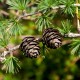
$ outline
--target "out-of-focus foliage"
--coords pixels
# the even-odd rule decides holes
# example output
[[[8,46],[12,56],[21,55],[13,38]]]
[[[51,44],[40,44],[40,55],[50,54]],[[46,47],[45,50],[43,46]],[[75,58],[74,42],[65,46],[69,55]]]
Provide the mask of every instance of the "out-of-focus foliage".
[[[19,72],[20,67],[19,63],[20,63],[18,59],[18,58],[12,56],[6,59],[2,62],[4,64],[2,68],[2,69],[6,69],[6,72],[13,73],[13,74]]]
[[[40,3],[38,5],[38,9],[40,10],[44,10],[50,8],[55,5],[57,5],[54,3],[58,1],[56,0],[44,0],[40,1]]]
[[[12,19],[9,22],[10,24],[9,25],[12,25],[9,27],[9,30],[11,35],[18,36],[21,35],[22,32],[22,26],[21,23],[14,19],[12,20]],[[12,26],[12,27],[11,26]]]
[[[3,1],[4,0],[0,0],[2,3]]]
[[[27,36],[31,35],[34,36],[34,35],[39,37],[40,34],[42,34],[42,32],[38,32],[46,28],[51,27],[56,28],[58,27],[53,25],[61,25],[59,27],[60,32],[63,34],[63,35],[72,31],[72,32],[75,32],[76,30],[74,26],[75,23],[76,25],[75,16],[72,16],[75,14],[75,10],[73,6],[74,3],[76,3],[75,0],[1,0],[0,1],[4,3],[1,3],[0,6],[0,10],[5,10],[8,14],[9,12],[9,16],[3,15],[5,14],[0,14],[0,46],[2,50],[3,48],[1,47],[5,47],[4,48],[10,45],[10,48],[13,44],[15,45],[20,44],[23,37],[29,35]],[[55,50],[50,49],[45,47],[41,44],[39,44],[41,49],[40,54],[40,56],[36,59],[31,59],[24,57],[23,53],[20,51],[13,51],[15,57],[11,56],[8,55],[6,59],[3,63],[4,63],[4,69],[7,69],[7,72],[10,72],[6,74],[5,71],[0,70],[0,80],[80,80],[80,58],[77,62],[76,57],[76,55],[72,55],[72,54],[76,54],[80,55],[80,43],[79,39],[74,39],[71,45],[71,46],[67,44]],[[19,15],[24,15],[24,11],[29,14],[29,13],[33,13],[33,15],[36,11],[40,11],[40,15],[36,14],[39,16],[34,15],[26,17],[21,20],[18,20]],[[52,8],[57,6],[60,5],[65,5],[65,7],[64,9],[54,10]],[[19,65],[19,59],[21,62],[21,70],[20,68]],[[19,73],[15,73],[17,71],[20,69]],[[0,64],[0,68],[1,68],[2,68],[2,64]],[[26,20],[23,20],[27,18],[29,18],[28,19]],[[20,12],[17,14],[18,10]],[[14,73],[14,75],[9,73]],[[72,29],[73,26],[74,30],[74,31]],[[32,19],[33,18],[37,18],[36,19]],[[30,18],[31,20],[27,20]],[[56,18],[55,16],[56,13]],[[6,2],[7,1],[7,5]],[[57,14],[58,12],[58,16]],[[37,20],[37,22],[35,21]],[[54,24],[52,23],[54,22]],[[36,27],[37,25],[37,29]],[[22,32],[22,36],[21,34]],[[67,20],[68,19],[70,20]],[[54,21],[55,20],[55,23]],[[35,23],[36,22],[36,25]]]
[[[10,35],[9,34],[6,30],[8,25],[9,25],[7,20],[3,21],[1,21],[0,24],[0,36],[1,34],[0,39],[0,47],[6,47],[7,46],[10,39]]]
[[[72,50],[71,53],[73,54],[77,53],[75,54],[80,56],[80,40],[78,39],[73,39],[71,46],[72,46]]]
[[[0,46],[3,47],[7,46],[12,36],[18,37],[17,36],[21,35],[23,29],[22,28],[23,24],[22,26],[21,23],[20,24],[17,20],[13,19],[14,20],[11,19],[9,20],[5,20],[1,21],[0,26],[0,36],[1,34],[0,41]]]
[[[74,0],[60,0],[59,2],[60,4],[64,4],[66,7],[62,10],[65,10],[63,12],[67,14],[71,14],[69,15],[74,16],[74,9],[75,9],[73,5],[75,3]]]
[[[64,35],[71,32],[72,28],[71,30],[72,26],[69,20],[64,21],[60,22],[62,23],[62,28],[57,27],[59,28],[58,29],[62,35]]]
[[[27,4],[31,1],[29,0],[7,0],[7,4],[10,5],[10,9],[19,10],[26,10]]]
[[[51,22],[52,18],[48,16],[51,14],[44,15],[45,13],[41,16],[39,17],[38,18],[36,22],[36,25],[38,30],[41,31],[44,29],[48,28],[53,27],[53,24]]]
[[[59,79],[63,80],[61,79],[66,80],[70,80],[68,79],[72,80],[76,80],[77,78],[78,76],[79,78],[80,73],[79,68],[80,70],[80,67],[76,66],[78,65],[74,63],[76,62],[72,59],[75,59],[75,56],[71,56],[69,51],[67,50],[69,49],[67,45],[63,46],[65,47],[55,50],[49,50],[49,53],[44,54],[46,55],[44,59],[44,57],[40,57],[36,59],[29,59],[22,56],[22,55],[19,57],[22,63],[21,69],[20,72],[14,75],[9,74],[5,74],[4,79],[4,80],[8,80],[12,79],[13,76],[13,80],[23,80],[21,79],[26,80],[45,80],[43,79],[50,80],[61,80]]]

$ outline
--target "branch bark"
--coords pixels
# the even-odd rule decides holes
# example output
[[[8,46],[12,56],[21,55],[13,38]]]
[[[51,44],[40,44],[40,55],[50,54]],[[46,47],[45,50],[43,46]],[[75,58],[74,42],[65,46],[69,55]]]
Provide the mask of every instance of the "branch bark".
[[[55,9],[63,8],[67,7],[64,5],[60,5],[58,6],[52,7],[53,11]],[[80,7],[80,4],[72,4],[72,6],[76,7]]]
[[[18,18],[18,21],[22,18],[30,16],[41,13],[41,11],[36,12],[27,14],[26,11],[24,15],[20,15]],[[60,5],[58,6],[53,7],[52,5],[52,9],[55,10],[61,8],[65,8],[67,6],[63,5]],[[76,7],[80,7],[80,4],[72,4],[72,6]]]
[[[10,54],[14,51],[18,49],[19,49],[20,45],[20,44],[12,48],[9,48],[8,51],[4,51],[3,53],[0,53],[1,54],[0,57],[0,61],[2,61],[7,58],[4,57],[8,54]],[[43,39],[40,38],[36,38],[36,41],[41,41]]]
[[[20,45],[18,45],[14,47],[8,50],[9,51],[3,51],[5,52],[1,53],[0,57],[4,57],[12,51],[14,51],[18,49]]]
[[[5,15],[8,16],[9,16],[9,13],[5,12],[7,11],[1,10],[0,9],[0,13]]]
[[[24,15],[20,15],[17,20],[18,20],[18,21],[24,17],[32,16],[33,15],[41,13],[40,12],[39,10],[38,12],[32,13],[27,14],[27,13]],[[52,8],[53,10],[61,8],[65,8],[67,6],[63,5],[60,5],[58,6],[53,7],[52,5]],[[4,14],[5,15],[10,16],[8,15],[10,14],[5,11],[1,10],[0,12]],[[80,4],[71,4],[75,7],[80,7]]]
[[[12,48],[7,51],[5,51],[2,53],[1,53],[0,57],[0,61],[1,61],[6,58],[4,57],[11,52],[15,51],[15,50],[19,49],[19,46],[21,45],[18,45]],[[75,37],[80,37],[80,34],[76,33],[68,33],[67,35],[66,33],[64,37],[74,38]],[[42,38],[36,38],[36,40],[40,40]],[[64,40],[62,44],[65,45],[67,43],[64,43]],[[72,41],[68,42],[69,43]]]
[[[65,34],[64,38],[65,37],[71,38],[80,37],[80,34],[78,33],[67,33],[69,34]]]
[[[21,45],[18,45],[12,48],[7,51],[3,51],[5,52],[1,53],[0,58],[0,60],[3,59],[5,59],[5,56],[11,52],[16,50],[20,48],[18,47]],[[80,34],[78,33],[68,33],[67,35],[66,33],[64,37],[74,38],[75,37],[80,37]],[[17,20],[19,21],[21,18],[34,15],[37,14],[41,13],[39,12],[41,11],[33,13],[22,15],[20,15]],[[63,5],[59,5],[59,6],[52,7],[53,11],[55,9],[61,8],[65,8],[67,6]],[[80,7],[80,4],[73,4],[73,6],[74,6],[77,7],[75,6]],[[7,15],[8,15],[8,14],[7,13]]]
[[[18,45],[12,48],[7,51],[5,51],[2,53],[1,53],[0,57],[0,61],[2,61],[6,59],[5,56],[11,52],[15,51],[15,50],[19,49],[19,46],[21,45]]]

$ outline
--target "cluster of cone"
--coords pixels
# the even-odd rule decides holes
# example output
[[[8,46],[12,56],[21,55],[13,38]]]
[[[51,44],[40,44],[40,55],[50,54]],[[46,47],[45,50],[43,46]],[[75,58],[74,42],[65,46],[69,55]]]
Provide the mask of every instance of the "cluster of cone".
[[[62,36],[57,29],[49,28],[47,30],[46,28],[43,32],[42,39],[42,44],[43,42],[45,46],[46,45],[48,48],[55,49],[61,46],[62,42]],[[26,37],[22,40],[22,44],[21,42],[20,47],[21,51],[23,51],[26,57],[33,58],[37,58],[40,53],[39,41],[36,40],[35,37]]]

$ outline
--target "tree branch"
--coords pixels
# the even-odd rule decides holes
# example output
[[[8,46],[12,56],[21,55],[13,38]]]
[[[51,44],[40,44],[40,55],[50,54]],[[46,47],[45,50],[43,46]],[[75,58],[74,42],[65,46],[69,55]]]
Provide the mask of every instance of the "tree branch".
[[[36,12],[27,14],[24,10],[23,14],[24,12],[24,15],[20,15],[17,20],[19,21],[21,19],[25,17],[31,16],[37,14],[41,13],[41,11]],[[60,5],[58,6],[53,7],[52,5],[52,8],[53,10],[61,8],[65,8],[67,6],[63,5]],[[80,4],[71,4],[75,7],[80,7]]]
[[[0,9],[0,13],[5,15],[8,16],[9,16],[9,13],[5,12],[7,11],[1,10]]]
[[[0,61],[4,60],[6,55],[10,53],[11,52],[15,51],[15,50],[19,49],[19,46],[21,45],[18,45],[12,48],[7,51],[5,51],[2,53],[1,53],[0,57]],[[80,34],[76,33],[68,33],[67,35],[66,33],[64,37],[74,38],[75,37],[80,37]],[[37,41],[41,41],[41,38],[36,38]],[[62,44],[65,45],[64,40]],[[70,42],[69,41],[69,43],[70,43]]]
[[[15,50],[19,49],[19,46],[21,45],[18,45],[12,48],[7,51],[5,51],[2,53],[1,53],[0,57],[0,61],[2,61],[6,59],[5,56],[11,52],[15,51]]]
[[[14,51],[18,49],[20,45],[18,45],[14,47],[8,50],[9,51],[3,51],[5,52],[1,53],[0,58],[3,57],[4,57],[12,51]]]
[[[25,11],[24,15],[20,15],[17,20],[18,21],[23,18],[26,17],[31,16],[37,14],[41,13],[40,12],[39,10],[39,12],[31,13],[27,14]]]
[[[71,38],[80,37],[80,34],[78,33],[67,33],[69,34],[65,34],[64,38],[65,37]]]
[[[21,19],[25,17],[31,16],[37,14],[42,13],[39,11],[34,13],[28,13],[30,14],[25,13],[24,15],[20,15],[17,20],[19,21]],[[53,7],[52,5],[52,8],[53,10],[61,8],[65,8],[67,6],[63,5],[60,5],[58,6]],[[9,13],[6,12],[2,10],[0,12],[5,15],[9,16]],[[80,4],[71,4],[75,7],[80,7]]]
[[[10,53],[20,48],[18,47],[21,45],[18,45],[12,48],[7,51],[5,51],[2,53],[0,53],[1,54],[0,57],[0,61],[4,61],[2,60],[6,59],[5,56]],[[41,41],[43,39],[39,38],[35,38],[37,42],[38,41]]]
[[[63,8],[67,7],[64,5],[60,5],[58,6],[52,7],[53,11],[55,9]],[[80,7],[80,4],[72,4],[72,6],[76,7]]]
[[[18,45],[10,49],[8,50],[10,51],[3,51],[5,52],[1,53],[0,60],[3,59],[5,59],[5,56],[11,52],[12,51],[14,51],[18,49],[20,45]],[[24,15],[20,15],[17,20],[19,21],[21,18],[30,16],[41,13],[39,10],[38,12],[27,14],[26,12]],[[80,34],[76,33],[68,33],[67,35],[66,33],[64,37],[71,37],[69,38],[74,37],[80,37]],[[67,7],[64,5],[60,5],[58,6],[52,7],[53,11],[55,9],[63,8]],[[73,6],[74,6],[77,7],[75,6],[80,7],[80,4],[73,4]],[[6,13],[4,13],[7,15],[10,15]],[[3,11],[2,12],[3,14]]]

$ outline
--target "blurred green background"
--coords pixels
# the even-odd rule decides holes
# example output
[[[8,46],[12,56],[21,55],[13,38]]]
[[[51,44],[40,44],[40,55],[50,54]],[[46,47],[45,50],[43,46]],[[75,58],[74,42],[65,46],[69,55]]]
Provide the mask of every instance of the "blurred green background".
[[[9,74],[4,71],[0,69],[0,80],[80,80],[80,61],[79,59],[76,63],[76,59],[78,59],[74,56],[70,54],[70,46],[67,44],[55,50],[49,49],[47,50],[45,54],[43,54],[42,47],[41,43],[40,46],[41,44],[41,49],[40,56],[36,59],[30,59],[25,57],[22,52],[19,51],[15,51],[14,53],[16,57],[18,57],[21,62],[21,67],[20,71],[16,74],[12,75],[14,74]],[[17,39],[13,38],[11,39],[11,43],[15,45],[19,44],[21,41],[24,35],[26,36],[28,35],[37,36],[39,36],[37,35],[42,33],[38,32],[33,21],[26,21],[26,20],[22,22],[24,24],[23,31],[24,29],[23,34],[23,36],[21,36],[18,38]]]
[[[71,55],[70,45],[68,44],[64,45],[61,47],[57,49],[52,50],[52,49],[45,50],[46,52],[47,53],[43,54],[42,44],[40,44],[41,48],[40,55],[38,58],[34,59],[30,59],[25,57],[22,52],[18,50],[14,52],[14,56],[18,57],[20,61],[21,68],[19,72],[13,75],[13,74],[6,73],[5,70],[0,69],[0,80],[80,80],[80,59],[77,59],[77,57],[73,55]],[[31,35],[32,36],[36,36],[34,37],[41,35],[42,33],[38,31],[34,22],[35,21],[27,20],[22,20],[22,24],[25,26],[22,26],[23,31],[22,35],[17,37],[16,40],[13,36],[10,42],[9,47],[12,46],[12,47],[21,43],[21,41],[23,38],[23,37]],[[60,17],[61,15],[57,16],[56,20],[55,18],[53,22],[54,24],[55,22],[55,26],[60,26],[60,24],[59,24],[61,20],[65,19],[65,18],[62,14],[63,17],[62,18]],[[2,64],[0,62],[0,68],[2,68]],[[73,22],[75,26],[75,19],[73,19],[74,22]],[[0,4],[0,8],[2,5],[3,4]],[[10,15],[13,16],[15,15]],[[0,17],[2,17],[1,15]]]

